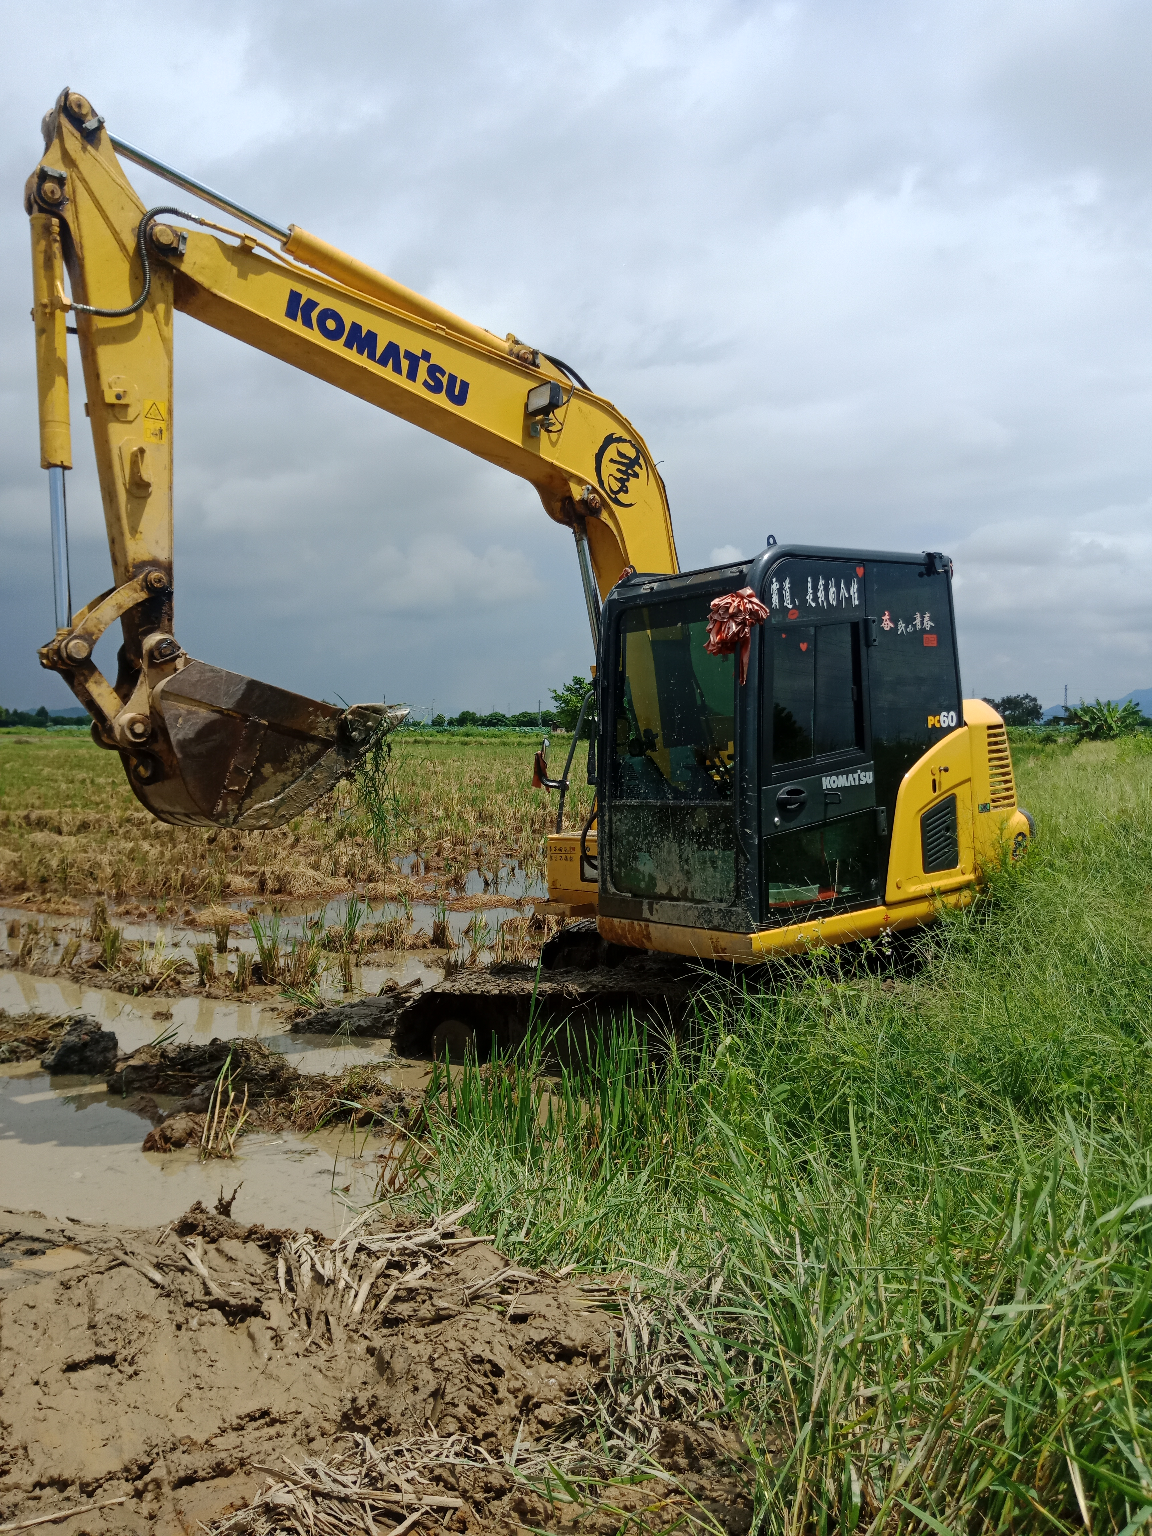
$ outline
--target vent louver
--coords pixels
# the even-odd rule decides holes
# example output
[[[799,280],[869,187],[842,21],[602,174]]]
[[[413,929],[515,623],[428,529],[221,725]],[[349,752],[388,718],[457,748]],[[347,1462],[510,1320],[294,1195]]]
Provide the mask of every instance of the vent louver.
[[[953,793],[923,813],[921,817],[922,866],[925,874],[954,870],[959,864],[957,798]]]
[[[1017,802],[1010,754],[1005,727],[1001,725],[992,725],[987,728],[987,745],[989,784],[989,804],[995,808],[1013,808]]]

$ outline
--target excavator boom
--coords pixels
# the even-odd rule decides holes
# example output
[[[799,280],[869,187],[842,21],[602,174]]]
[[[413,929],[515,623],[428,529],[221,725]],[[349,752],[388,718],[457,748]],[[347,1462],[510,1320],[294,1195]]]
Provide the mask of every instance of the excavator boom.
[[[534,486],[548,515],[574,532],[593,634],[601,601],[627,567],[673,574],[677,561],[664,486],[644,440],[611,404],[586,388],[571,369],[511,335],[500,339],[293,225],[282,229],[111,136],[85,98],[66,89],[44,121],[45,153],[26,186],[26,206],[31,218],[42,465],[49,470],[56,556],[57,634],[41,651],[42,665],[59,672],[91,713],[99,742],[121,752],[134,792],[159,818],[173,822],[261,827],[280,825],[333,785],[406,710],[368,704],[346,712],[191,659],[173,637],[173,314],[176,309],[501,466]],[[115,584],[74,616],[68,611],[63,476],[71,461],[66,331],[75,317]],[[260,231],[233,231],[169,206],[146,211],[125,175],[116,150]],[[114,683],[103,677],[91,657],[97,640],[118,619],[125,638]]]

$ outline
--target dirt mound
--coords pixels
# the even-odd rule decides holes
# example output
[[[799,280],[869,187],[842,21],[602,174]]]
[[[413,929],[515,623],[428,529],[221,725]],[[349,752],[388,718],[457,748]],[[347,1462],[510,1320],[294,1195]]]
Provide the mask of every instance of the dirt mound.
[[[84,1014],[71,1019],[64,1033],[51,1046],[41,1060],[42,1068],[52,1074],[98,1075],[112,1068],[119,1055],[119,1044],[115,1033],[103,1030],[100,1023]]]
[[[402,987],[394,981],[387,983],[378,996],[364,998],[295,1017],[290,1025],[291,1032],[330,1035],[345,1034],[374,1038],[387,1038],[391,1036],[401,1015],[421,989],[423,983],[418,978]]]
[[[241,1092],[246,1086],[252,1098],[283,1094],[295,1086],[300,1076],[296,1069],[257,1039],[241,1038],[226,1040],[214,1038],[206,1044],[183,1043],[164,1046],[148,1046],[115,1061],[106,1082],[110,1093],[158,1093],[188,1097],[206,1084],[209,1089],[227,1063],[232,1086]]]
[[[21,1062],[39,1057],[63,1036],[75,1018],[72,1014],[27,1013],[13,1016],[0,1009],[0,1062],[7,1063]]]
[[[621,1289],[518,1268],[461,1224],[463,1210],[426,1225],[410,1218],[374,1225],[362,1217],[337,1241],[246,1226],[198,1207],[164,1229],[135,1232],[0,1213],[8,1234],[0,1252],[27,1253],[0,1273],[0,1522],[86,1506],[85,1529],[177,1533],[241,1510],[226,1526],[256,1532],[292,1528],[286,1514],[294,1499],[348,1514],[347,1467],[377,1490],[371,1497],[383,1531],[410,1515],[462,1530],[509,1531],[522,1524],[561,1526],[565,1516],[522,1482],[522,1473],[586,1456],[573,1432],[612,1395],[610,1361],[629,1357],[631,1347],[605,1301],[619,1304]],[[747,1528],[746,1505],[722,1459],[738,1447],[688,1418],[673,1449],[682,1458],[684,1436],[708,1449],[695,1455],[706,1476],[696,1495],[720,1499],[734,1530]]]

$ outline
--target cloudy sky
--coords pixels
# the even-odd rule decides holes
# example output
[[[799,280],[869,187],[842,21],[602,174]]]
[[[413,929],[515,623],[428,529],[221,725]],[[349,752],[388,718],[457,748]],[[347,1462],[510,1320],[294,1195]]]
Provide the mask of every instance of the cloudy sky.
[[[152,8],[60,0],[47,33],[35,6],[8,11],[0,120],[2,302],[0,315],[0,702],[14,708],[75,702],[34,657],[53,629],[46,480],[38,461],[24,179],[40,155],[39,119],[65,84],[86,93],[114,132],[281,223],[297,222],[500,334],[510,330],[572,363],[642,430],[665,476],[683,565],[754,552],[766,538],[949,552],[955,559],[965,692],[1035,691],[1046,704],[1152,686],[1152,202],[1150,191],[1152,8],[1135,0],[816,0],[539,7],[501,3],[198,4]],[[422,708],[526,708],[591,659],[573,544],[522,482],[178,315],[175,407],[177,634],[192,655],[322,698],[405,700]],[[95,472],[76,391],[69,501],[76,606],[110,582]],[[171,189],[128,167],[145,203],[169,202]]]

